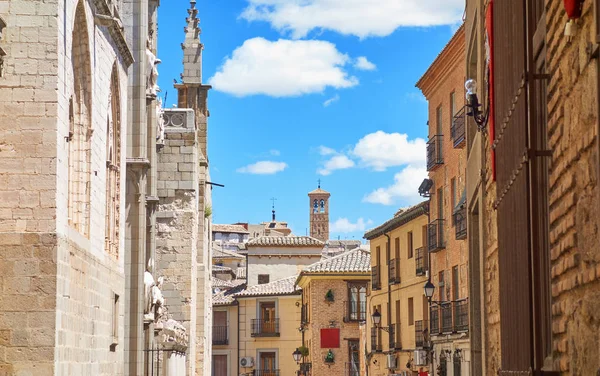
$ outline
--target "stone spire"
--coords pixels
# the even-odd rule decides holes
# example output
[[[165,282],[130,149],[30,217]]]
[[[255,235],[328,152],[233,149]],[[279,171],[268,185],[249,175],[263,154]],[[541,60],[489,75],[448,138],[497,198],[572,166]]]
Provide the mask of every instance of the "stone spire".
[[[184,52],[183,63],[183,72],[181,76],[183,83],[191,83],[200,84],[202,81],[202,55],[203,45],[200,41],[200,36],[201,30],[199,26],[200,21],[198,17],[198,9],[196,9],[196,0],[191,0],[187,18],[186,19],[186,25],[184,29],[185,35],[185,39],[181,46]]]

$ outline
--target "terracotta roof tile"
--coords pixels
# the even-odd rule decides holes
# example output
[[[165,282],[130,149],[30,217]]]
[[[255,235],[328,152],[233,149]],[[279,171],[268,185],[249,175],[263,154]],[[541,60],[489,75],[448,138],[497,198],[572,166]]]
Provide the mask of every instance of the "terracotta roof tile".
[[[213,248],[213,253],[212,257],[215,258],[230,258],[243,259],[246,257],[235,252],[223,249]]]
[[[211,285],[214,289],[214,287],[223,288],[231,288],[235,287],[235,285],[229,281],[223,280],[219,278],[213,277],[211,277]]]
[[[269,296],[288,295],[301,294],[301,289],[295,285],[297,275],[293,276],[271,282],[265,284],[255,285],[248,287],[244,290],[234,295],[236,297]]]
[[[247,247],[256,246],[262,246],[273,247],[277,246],[300,247],[309,247],[307,246],[322,247],[324,244],[324,242],[314,238],[306,236],[285,236],[277,237],[267,236],[264,236],[253,239],[247,243]]]
[[[241,225],[218,224],[217,224],[213,224],[212,227],[212,232],[231,233],[237,233],[248,234],[249,232]]]
[[[371,267],[371,260],[369,251],[358,248],[310,265],[303,269],[302,274],[312,274],[335,273],[370,273]]]

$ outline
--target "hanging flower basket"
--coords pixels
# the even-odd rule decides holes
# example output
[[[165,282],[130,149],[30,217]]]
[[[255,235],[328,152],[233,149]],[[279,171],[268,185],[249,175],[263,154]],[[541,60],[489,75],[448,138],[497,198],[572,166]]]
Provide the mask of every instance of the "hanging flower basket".
[[[330,349],[324,359],[325,363],[332,364],[330,363],[334,363],[334,354],[331,349]]]
[[[334,302],[334,294],[332,290],[331,289],[326,293],[325,298],[325,300],[328,302]]]

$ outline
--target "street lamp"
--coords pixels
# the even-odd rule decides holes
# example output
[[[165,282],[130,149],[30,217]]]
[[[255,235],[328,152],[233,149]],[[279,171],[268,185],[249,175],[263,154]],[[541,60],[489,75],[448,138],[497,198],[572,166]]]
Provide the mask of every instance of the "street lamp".
[[[381,321],[381,315],[376,308],[375,311],[372,315],[372,321],[375,326],[378,327]]]
[[[471,111],[467,112],[467,116],[472,116],[478,126],[479,130],[483,129],[487,123],[489,112],[482,114],[480,109],[481,105],[478,98],[477,93],[477,83],[474,79],[470,79],[466,81],[465,85],[467,104]]]
[[[299,364],[300,360],[301,360],[302,354],[299,350],[299,348],[295,348],[297,349],[292,353],[293,357],[297,364]]]
[[[435,286],[429,279],[424,286],[424,289],[425,295],[431,303],[431,300],[433,296],[435,288]]]

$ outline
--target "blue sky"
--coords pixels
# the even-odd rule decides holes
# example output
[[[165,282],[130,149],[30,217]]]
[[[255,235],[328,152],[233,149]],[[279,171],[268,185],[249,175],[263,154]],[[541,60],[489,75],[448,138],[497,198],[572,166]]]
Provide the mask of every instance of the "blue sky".
[[[331,238],[361,239],[364,231],[389,219],[398,209],[418,202],[417,187],[426,175],[424,166],[427,112],[427,103],[414,85],[450,38],[462,16],[464,1],[458,0],[287,0],[200,0],[197,5],[202,29],[201,41],[205,46],[203,57],[203,82],[214,85],[209,94],[209,156],[212,181],[226,186],[213,189],[213,219],[215,223],[260,222],[270,220],[271,198],[276,197],[277,218],[288,222],[296,235],[304,235],[308,226],[309,204],[307,193],[316,188],[318,179],[322,180],[322,188],[330,192]],[[159,11],[159,83],[163,93],[168,92],[167,106],[176,102],[176,93],[171,83],[181,72],[183,29],[189,1],[173,0],[162,4]]]

